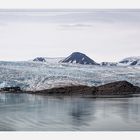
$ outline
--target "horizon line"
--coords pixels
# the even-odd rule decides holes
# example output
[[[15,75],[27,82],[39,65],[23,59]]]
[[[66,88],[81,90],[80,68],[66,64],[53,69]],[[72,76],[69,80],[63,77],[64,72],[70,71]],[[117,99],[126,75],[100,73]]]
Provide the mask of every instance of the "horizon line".
[[[31,58],[28,59],[28,58],[25,60],[26,59],[22,60],[4,60],[0,59],[0,61],[10,62],[14,62],[27,61],[33,60],[33,59],[41,57],[44,58],[52,59],[55,58],[66,58],[70,56],[71,54],[67,56],[60,56],[56,57],[58,56],[54,57],[50,57],[42,56],[38,56]],[[97,60],[95,61],[99,63],[106,62],[118,62],[124,59],[129,58],[135,58],[140,57],[140,56],[129,56],[127,57],[128,56],[124,57],[120,60],[116,61],[102,61],[98,62]],[[86,56],[93,60],[95,59],[93,59],[87,55],[85,53]]]

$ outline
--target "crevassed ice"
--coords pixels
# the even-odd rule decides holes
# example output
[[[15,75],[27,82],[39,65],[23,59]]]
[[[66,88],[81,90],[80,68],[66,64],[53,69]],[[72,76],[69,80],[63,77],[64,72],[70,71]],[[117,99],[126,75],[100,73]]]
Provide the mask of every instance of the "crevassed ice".
[[[104,67],[100,66],[84,65],[75,65],[69,64],[65,65],[60,63],[46,63],[26,62],[0,62],[0,89],[1,87],[10,86],[20,86],[22,89],[27,90],[40,90],[48,88],[57,87],[67,85],[73,85],[71,84],[77,85],[79,84],[92,86],[93,85],[99,85],[115,81],[122,80],[127,80],[127,81],[132,83],[135,85],[140,86],[140,71],[139,67],[124,67],[120,66]]]

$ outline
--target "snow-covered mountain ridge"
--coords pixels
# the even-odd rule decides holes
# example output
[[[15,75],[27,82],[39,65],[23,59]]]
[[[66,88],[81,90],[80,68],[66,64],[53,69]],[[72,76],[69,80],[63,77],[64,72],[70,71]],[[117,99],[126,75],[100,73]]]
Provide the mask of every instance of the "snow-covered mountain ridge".
[[[82,53],[78,52],[75,52],[73,53],[67,57],[66,58],[62,57],[56,58],[38,57],[37,57],[31,61],[38,62],[53,63],[58,63],[73,64],[91,65],[109,66],[140,66],[140,56],[136,57],[129,57],[122,60],[118,62],[104,62],[98,63],[93,60],[86,55]]]
[[[119,62],[120,65],[135,66],[140,66],[140,56],[136,57],[129,57],[124,59]]]

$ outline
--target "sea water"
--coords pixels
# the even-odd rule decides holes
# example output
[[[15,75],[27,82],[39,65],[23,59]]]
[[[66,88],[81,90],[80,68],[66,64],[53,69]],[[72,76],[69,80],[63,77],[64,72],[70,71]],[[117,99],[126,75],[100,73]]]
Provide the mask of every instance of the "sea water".
[[[0,93],[0,130],[3,131],[101,131],[108,131],[135,130],[140,130],[140,97],[124,98],[83,98],[65,97],[61,98],[53,97],[49,97],[40,95],[20,94],[4,93]]]

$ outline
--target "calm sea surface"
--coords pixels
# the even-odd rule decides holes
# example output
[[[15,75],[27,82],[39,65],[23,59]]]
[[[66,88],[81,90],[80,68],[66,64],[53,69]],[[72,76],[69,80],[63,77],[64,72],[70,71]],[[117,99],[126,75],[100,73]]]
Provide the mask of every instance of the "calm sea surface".
[[[106,98],[102,99],[86,98],[55,98],[44,96],[24,94],[8,94],[0,93],[0,130],[3,131],[70,131],[68,130],[77,131],[92,131],[101,130],[105,131],[109,130],[111,131],[118,130],[116,131],[125,130],[140,130],[140,97],[126,98]]]

